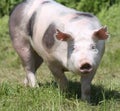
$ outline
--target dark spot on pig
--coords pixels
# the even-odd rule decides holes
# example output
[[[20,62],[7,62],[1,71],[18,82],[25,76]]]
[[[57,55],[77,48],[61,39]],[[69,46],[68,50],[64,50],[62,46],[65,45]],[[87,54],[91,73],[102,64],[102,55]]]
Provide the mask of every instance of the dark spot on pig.
[[[76,13],[76,15],[86,17],[91,17],[89,18],[94,17],[92,14],[85,12],[80,12]]]
[[[36,13],[37,12],[34,12],[29,20],[28,24],[27,25],[27,30],[29,37],[30,35],[32,39],[33,33],[33,29],[35,21]]]
[[[10,12],[9,15],[10,17],[11,15],[14,11],[16,9],[19,11],[21,11],[25,8],[23,8],[25,4],[25,0],[24,2],[14,5],[14,6]],[[18,12],[18,14],[19,14],[19,13]]]
[[[15,33],[14,27],[20,27],[20,26],[22,23],[22,18],[23,20],[22,16],[22,12],[24,9],[25,5],[24,1],[23,3],[21,3],[15,7],[13,11],[12,10],[11,15],[9,21],[9,30],[11,37],[11,39],[13,39],[13,35],[14,36],[16,32]],[[22,26],[21,30],[25,30]]]
[[[52,2],[49,1],[46,1],[42,2],[42,4],[47,4]]]
[[[14,26],[19,26],[21,24],[22,16],[22,11],[24,10],[25,4],[26,3],[22,3],[18,5],[17,5],[11,13],[11,15],[10,13],[11,17],[9,23],[10,23]]]
[[[70,20],[72,21],[81,20],[79,19],[88,18],[93,18],[94,16],[92,14],[84,12],[79,12],[74,14],[76,15]]]
[[[54,44],[55,41],[54,36],[54,35],[56,31],[54,23],[53,23],[51,24],[50,24],[46,31],[45,31],[42,42],[45,47],[45,48],[50,49],[51,49]]]

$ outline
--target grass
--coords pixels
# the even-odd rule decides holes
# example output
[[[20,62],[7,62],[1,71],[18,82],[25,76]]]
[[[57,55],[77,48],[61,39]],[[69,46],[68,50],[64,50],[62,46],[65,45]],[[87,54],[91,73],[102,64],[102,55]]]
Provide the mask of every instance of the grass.
[[[20,61],[11,44],[11,43],[8,31],[8,16],[6,16],[0,19],[0,111],[120,111],[120,44],[119,46],[120,40],[120,25],[118,20],[120,20],[120,16],[117,12],[120,10],[120,6],[114,6],[108,11],[104,11],[104,10],[98,15],[101,21],[109,27],[110,35],[111,33],[111,38],[106,43],[106,51],[102,60],[99,68],[96,75],[93,80],[92,85],[92,93],[91,104],[81,101],[80,96],[80,88],[79,77],[75,75],[70,73],[66,73],[66,76],[69,78],[70,82],[70,90],[69,94],[61,94],[54,81],[54,79],[51,73],[45,64],[44,63],[37,72],[37,77],[39,84],[40,82],[40,87],[38,88],[28,88],[24,87],[23,82],[23,81],[25,74]],[[113,13],[114,10],[117,13]],[[107,16],[104,15],[107,14]]]

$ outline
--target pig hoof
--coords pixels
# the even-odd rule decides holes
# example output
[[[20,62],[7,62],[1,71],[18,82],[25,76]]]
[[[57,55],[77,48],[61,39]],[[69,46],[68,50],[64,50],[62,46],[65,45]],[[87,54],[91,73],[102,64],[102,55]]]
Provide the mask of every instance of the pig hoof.
[[[85,97],[87,98],[83,97],[80,99],[85,102],[90,103],[90,97]]]
[[[69,86],[67,82],[66,86],[65,83],[63,87],[63,85],[59,87],[61,92],[65,93],[68,92],[69,87],[67,86]]]
[[[25,78],[24,83],[25,87],[34,87],[32,88],[37,87],[38,87],[40,86],[36,83],[34,83],[27,80],[29,79]]]

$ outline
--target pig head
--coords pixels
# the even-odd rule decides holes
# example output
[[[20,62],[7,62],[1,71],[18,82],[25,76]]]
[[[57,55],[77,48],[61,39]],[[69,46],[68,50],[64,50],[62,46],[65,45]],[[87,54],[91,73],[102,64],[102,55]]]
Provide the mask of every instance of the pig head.
[[[73,9],[68,8],[52,0],[26,0],[18,5],[11,14],[9,22],[9,26],[12,43],[14,48],[22,60],[23,66],[26,72],[25,84],[35,88],[36,84],[35,72],[44,61],[48,66],[54,76],[60,87],[63,91],[67,89],[68,85],[68,81],[64,73],[66,71],[71,71],[81,76],[81,99],[90,101],[90,85],[93,78],[97,69],[101,59],[104,52],[105,44],[105,40],[108,36],[107,28],[101,26],[99,21],[94,15],[87,13],[83,12],[79,12]]]
[[[85,28],[86,33],[85,31],[86,34],[82,36],[80,34],[84,33],[82,32],[80,32],[78,36],[80,36],[75,38],[74,37],[72,33],[71,35],[58,31],[56,36],[58,40],[60,40],[66,42],[67,42],[68,46],[67,52],[68,50],[67,57],[67,68],[68,70],[80,75],[81,75],[81,83],[82,99],[85,100],[90,100],[90,85],[96,71],[100,62],[102,56],[104,52],[104,40],[108,38],[107,28],[105,27],[101,27],[100,29],[96,30],[88,31],[88,33],[86,29]]]

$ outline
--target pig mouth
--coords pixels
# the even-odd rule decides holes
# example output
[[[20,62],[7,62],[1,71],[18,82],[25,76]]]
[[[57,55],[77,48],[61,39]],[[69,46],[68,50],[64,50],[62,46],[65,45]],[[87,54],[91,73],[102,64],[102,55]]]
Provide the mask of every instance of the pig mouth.
[[[80,68],[80,72],[83,74],[87,74],[91,72],[93,69],[92,65],[88,63],[83,63],[85,64],[82,64]]]

